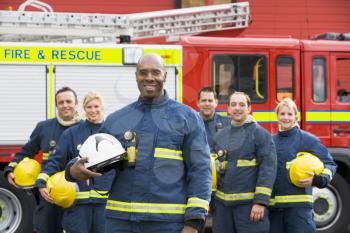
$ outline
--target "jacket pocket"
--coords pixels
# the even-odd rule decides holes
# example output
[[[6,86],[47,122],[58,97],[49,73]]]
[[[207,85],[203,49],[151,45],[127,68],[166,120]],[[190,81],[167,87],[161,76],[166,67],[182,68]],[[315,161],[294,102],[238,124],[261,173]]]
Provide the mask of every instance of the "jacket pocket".
[[[158,181],[164,184],[172,184],[177,182],[184,177],[184,167],[182,150],[171,149],[167,148],[163,148],[157,147],[159,148],[155,148],[154,157],[154,164],[153,171],[155,176]]]

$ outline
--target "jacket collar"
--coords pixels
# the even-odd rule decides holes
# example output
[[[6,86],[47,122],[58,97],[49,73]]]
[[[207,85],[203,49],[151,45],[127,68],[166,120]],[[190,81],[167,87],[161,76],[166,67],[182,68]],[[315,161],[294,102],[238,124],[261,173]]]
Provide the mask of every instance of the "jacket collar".
[[[296,132],[297,132],[299,128],[298,126],[295,126],[287,130],[283,131],[279,131],[278,134],[278,135],[282,137],[286,137],[296,134]]]
[[[163,105],[166,104],[169,99],[170,99],[165,89],[164,91],[164,95],[163,95],[158,98],[150,100],[149,99],[145,99],[140,96],[139,97],[137,103],[138,106],[147,105],[153,107],[158,107]]]

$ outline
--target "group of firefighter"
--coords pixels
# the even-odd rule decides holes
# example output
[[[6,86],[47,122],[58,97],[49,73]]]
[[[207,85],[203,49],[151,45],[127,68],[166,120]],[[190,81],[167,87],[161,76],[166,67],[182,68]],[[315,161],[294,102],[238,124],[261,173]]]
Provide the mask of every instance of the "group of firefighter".
[[[219,233],[314,233],[312,186],[323,188],[328,185],[336,171],[336,165],[328,151],[315,136],[300,129],[298,122],[298,110],[292,99],[285,99],[279,102],[275,110],[278,123],[278,133],[272,136],[256,122],[251,113],[251,102],[249,96],[242,92],[234,92],[229,96],[228,117],[215,113],[218,101],[215,91],[209,87],[202,88],[198,93],[199,115],[189,107],[170,99],[164,87],[167,75],[162,58],[158,55],[151,53],[141,56],[136,68],[135,76],[140,94],[138,100],[104,118],[103,98],[95,92],[88,92],[83,101],[85,120],[81,119],[77,111],[78,102],[76,92],[67,86],[56,91],[55,100],[57,117],[37,123],[28,141],[5,170],[7,181],[17,187],[32,187],[39,192],[39,203],[34,213],[34,226],[37,233],[139,233],[189,233],[204,232],[205,220],[209,210],[212,215],[212,232]],[[99,170],[87,168],[88,155],[79,153],[87,138],[98,133],[113,135],[125,149],[125,156],[119,161],[103,161],[107,169]],[[55,193],[49,183],[59,173],[65,184],[65,193]],[[70,193],[68,185],[75,183],[73,201],[63,198]],[[43,161],[40,168],[32,158],[43,151]],[[97,144],[88,148],[92,153],[103,150]]]

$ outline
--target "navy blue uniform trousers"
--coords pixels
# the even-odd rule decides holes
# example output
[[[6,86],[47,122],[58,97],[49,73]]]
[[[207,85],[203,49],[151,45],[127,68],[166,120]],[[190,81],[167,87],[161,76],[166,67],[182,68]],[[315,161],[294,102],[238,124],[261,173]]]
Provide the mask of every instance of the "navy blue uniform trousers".
[[[70,209],[66,209],[64,213],[62,223],[64,230],[68,233],[105,233],[106,226],[105,223],[106,216],[105,215],[105,204],[94,204],[90,203],[88,204],[79,204]],[[87,221],[85,220],[91,219],[91,221]]]
[[[182,230],[184,226],[184,223],[178,222],[172,222],[150,221],[131,221],[111,218],[107,218],[106,223],[106,233],[181,233]]]
[[[38,233],[62,233],[62,228],[61,221],[63,213],[63,209],[60,207],[56,205],[50,203],[44,200],[40,194],[39,204],[36,208],[36,209],[34,213],[33,221],[35,229]]]
[[[252,204],[243,204],[232,206],[225,206],[219,201],[215,201],[215,208],[213,212],[213,233],[269,233],[269,222],[268,211],[265,207],[264,217],[261,221],[255,222],[250,221],[250,215],[252,207]]]
[[[291,207],[289,208],[282,208],[274,209],[270,210],[270,222],[271,226],[270,233],[316,233],[316,227],[313,218],[312,208],[308,207]]]

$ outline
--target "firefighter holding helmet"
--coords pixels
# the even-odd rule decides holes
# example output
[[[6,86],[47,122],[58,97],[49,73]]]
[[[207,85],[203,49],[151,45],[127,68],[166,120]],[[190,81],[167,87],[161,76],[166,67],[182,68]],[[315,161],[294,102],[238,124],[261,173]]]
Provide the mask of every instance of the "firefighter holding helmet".
[[[279,103],[275,110],[278,122],[278,132],[273,138],[276,146],[278,162],[278,174],[274,186],[270,206],[270,218],[271,228],[270,233],[313,233],[317,231],[313,219],[313,215],[312,211],[313,205],[312,186],[323,188],[329,184],[336,170],[336,165],[328,151],[315,136],[300,129],[297,121],[298,111],[296,106],[292,99],[286,98]]]
[[[36,126],[31,135],[29,140],[15,156],[12,162],[5,168],[4,173],[9,183],[17,187],[23,186],[34,186],[37,174],[41,171],[35,167],[35,161],[31,159],[42,150],[43,154],[43,162],[41,167],[45,167],[48,160],[60,139],[61,135],[63,131],[80,122],[80,118],[77,111],[76,111],[78,103],[75,91],[68,87],[63,87],[56,92],[55,97],[55,101],[57,112],[57,117],[55,118],[40,122]],[[61,233],[62,231],[61,223],[62,213],[62,209],[40,197],[38,205],[34,213],[34,227],[38,233]],[[31,176],[22,177],[29,169],[32,169]],[[35,172],[36,176],[32,176]]]
[[[215,194],[215,207],[213,213],[213,233],[269,233],[268,204],[276,174],[276,153],[274,144],[271,135],[254,120],[253,116],[249,114],[251,110],[251,104],[249,96],[243,92],[234,92],[229,98],[229,102],[228,111],[232,118],[230,126],[223,129],[214,136],[214,145],[218,155],[221,166],[219,171],[220,177],[218,183],[218,188]]]
[[[72,159],[76,159],[81,154],[87,138],[91,138],[95,143],[90,148],[95,151],[104,145],[110,145],[108,136],[100,135],[96,135],[104,119],[104,109],[102,97],[98,94],[94,92],[90,92],[84,97],[83,104],[86,119],[75,126],[68,129],[63,133],[59,142],[54,152],[43,169],[38,178],[36,184],[43,198],[49,202],[67,208],[64,212],[62,221],[62,225],[65,232],[70,233],[88,233],[92,232],[97,233],[105,233],[105,221],[104,212],[107,196],[115,174],[114,170],[108,171],[101,176],[94,177],[86,181],[78,181],[76,191],[72,201],[72,184],[64,179],[63,172],[67,163]],[[105,146],[101,150],[107,148]],[[124,153],[123,149],[120,153]],[[65,183],[65,189],[63,183]]]
[[[143,55],[138,62],[136,69],[136,81],[140,92],[140,96],[137,101],[109,115],[99,131],[115,136],[126,147],[127,155],[123,169],[119,169],[110,191],[106,206],[106,233],[146,232],[161,233],[195,233],[201,228],[208,210],[211,191],[211,173],[209,147],[207,141],[203,123],[197,113],[190,108],[171,99],[163,88],[167,75],[163,60],[159,55],[151,53]],[[71,180],[84,180],[98,174],[85,168],[84,164],[87,159],[83,158],[66,166],[67,177]]]

